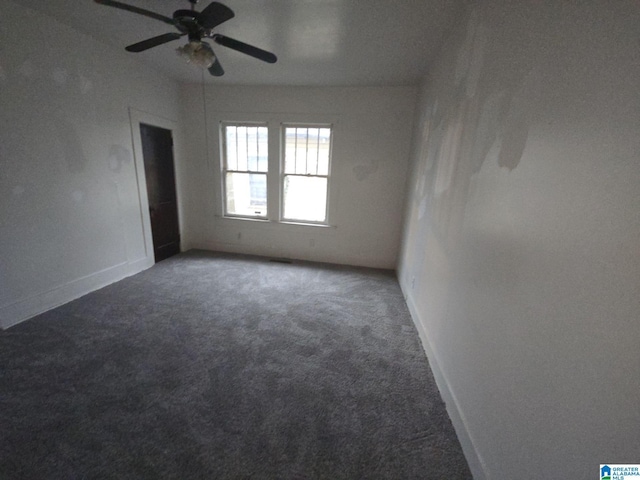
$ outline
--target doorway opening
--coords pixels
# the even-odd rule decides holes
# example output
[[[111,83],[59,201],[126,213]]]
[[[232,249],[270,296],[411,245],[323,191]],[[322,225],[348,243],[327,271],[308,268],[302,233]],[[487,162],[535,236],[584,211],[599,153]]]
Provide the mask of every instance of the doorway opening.
[[[177,196],[176,189],[172,131],[161,127],[140,123],[140,132],[149,209],[155,263],[180,253],[180,235]]]

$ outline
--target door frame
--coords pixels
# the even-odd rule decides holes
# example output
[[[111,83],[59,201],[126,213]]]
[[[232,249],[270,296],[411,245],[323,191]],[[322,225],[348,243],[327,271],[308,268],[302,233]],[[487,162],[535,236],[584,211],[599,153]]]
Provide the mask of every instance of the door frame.
[[[178,220],[181,239],[183,239],[184,226],[183,222],[184,214],[182,204],[183,197],[181,188],[183,176],[180,159],[181,145],[179,135],[178,125],[176,121],[129,107],[129,112],[134,158],[142,232],[146,258],[150,265],[155,264],[153,241],[150,218],[148,197],[140,128],[141,123],[170,130],[172,135],[173,145],[173,156],[175,176],[175,183],[178,212]],[[181,252],[183,242],[181,240]]]

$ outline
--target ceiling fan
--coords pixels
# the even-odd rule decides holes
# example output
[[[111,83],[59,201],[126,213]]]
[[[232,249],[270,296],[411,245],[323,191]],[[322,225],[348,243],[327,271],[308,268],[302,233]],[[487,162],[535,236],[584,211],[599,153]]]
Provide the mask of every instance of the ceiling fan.
[[[187,35],[190,43],[178,49],[178,53],[186,57],[190,61],[206,68],[214,76],[222,76],[224,71],[217,57],[209,44],[202,41],[203,38],[210,38],[216,43],[248,55],[268,63],[275,63],[278,59],[273,53],[223,35],[213,32],[214,28],[234,17],[234,12],[228,7],[216,1],[212,2],[200,12],[195,11],[195,6],[198,0],[188,0],[191,4],[191,10],[184,9],[176,10],[171,18],[154,12],[113,0],[94,0],[99,4],[117,8],[158,20],[177,28],[178,32],[171,32],[130,45],[125,48],[129,52],[141,52],[151,48],[180,38]]]

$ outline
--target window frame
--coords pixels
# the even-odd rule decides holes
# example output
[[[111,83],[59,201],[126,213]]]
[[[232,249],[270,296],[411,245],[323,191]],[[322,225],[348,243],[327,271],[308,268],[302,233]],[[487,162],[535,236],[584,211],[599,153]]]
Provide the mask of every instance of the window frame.
[[[269,198],[270,156],[269,134],[270,128],[269,122],[265,121],[230,121],[221,121],[219,125],[220,147],[220,169],[221,175],[222,207],[223,216],[227,218],[244,219],[249,219],[261,221],[267,221],[270,219]],[[247,161],[247,170],[232,170],[228,169],[227,153],[227,139],[226,128],[230,126],[233,127],[263,127],[267,128],[267,171],[250,170]],[[243,173],[265,175],[265,180],[266,196],[265,215],[247,215],[229,212],[227,202],[227,172],[236,173]]]
[[[302,229],[306,228],[319,229],[327,229],[336,228],[337,206],[333,203],[335,191],[335,179],[331,177],[339,165],[333,163],[333,155],[336,151],[336,142],[340,131],[341,117],[337,114],[288,112],[255,112],[230,110],[209,113],[210,125],[215,125],[215,130],[207,128],[214,147],[211,152],[210,163],[214,186],[210,200],[213,215],[229,225],[236,223],[240,229],[239,223],[256,226],[262,224],[265,229],[267,224],[281,225],[283,229]],[[282,173],[285,145],[281,144],[284,133],[282,125],[299,125],[304,127],[329,126],[331,130],[331,140],[330,161],[326,203],[326,220],[322,223],[283,219],[283,194]],[[267,216],[249,216],[227,213],[226,158],[226,142],[224,125],[267,126],[268,132],[267,208]]]
[[[280,122],[280,140],[279,191],[279,219],[280,223],[303,225],[324,226],[330,226],[330,202],[332,158],[334,139],[334,122]],[[307,174],[286,173],[285,167],[286,155],[286,132],[287,128],[304,128],[309,129],[318,128],[329,129],[329,147],[327,163],[327,175],[321,175],[317,174],[318,166],[315,175]],[[289,219],[284,216],[285,208],[285,181],[287,176],[291,176],[311,178],[326,178],[325,217],[324,221],[318,221],[299,219]]]

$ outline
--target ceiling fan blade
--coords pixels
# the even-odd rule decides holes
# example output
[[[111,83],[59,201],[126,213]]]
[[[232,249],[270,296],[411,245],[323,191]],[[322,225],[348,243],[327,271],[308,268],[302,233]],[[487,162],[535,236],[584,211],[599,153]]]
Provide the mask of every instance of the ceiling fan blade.
[[[148,49],[180,38],[184,34],[176,33],[167,33],[162,35],[145,40],[125,47],[125,50],[132,52],[141,52]]]
[[[224,70],[221,65],[218,59],[213,50],[209,44],[204,42],[201,42],[204,48],[205,48],[212,53],[214,59],[214,63],[208,68],[209,73],[214,76],[220,76],[224,75]]]
[[[236,50],[268,63],[275,63],[277,59],[276,55],[272,53],[259,48],[220,34],[215,34],[211,37],[215,42],[226,47]]]
[[[211,29],[229,20],[235,16],[234,12],[228,7],[218,2],[213,1],[203,11],[198,14],[197,19],[199,25],[206,29]]]
[[[113,0],[95,0],[96,3],[121,9],[135,13],[155,19],[171,25],[175,25],[173,19],[150,11],[126,4]]]
[[[214,63],[208,70],[212,76],[220,76],[224,75],[224,70],[219,62],[217,57],[215,57],[214,62]]]

